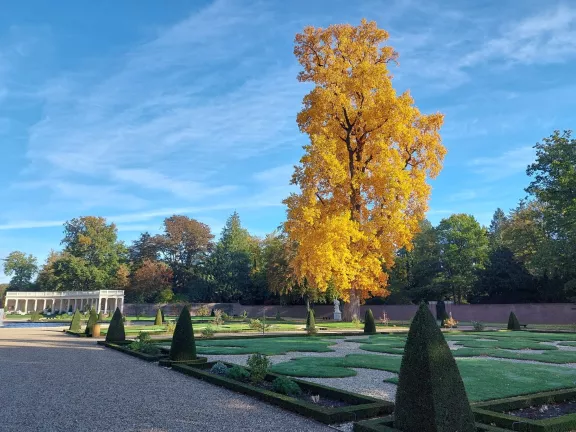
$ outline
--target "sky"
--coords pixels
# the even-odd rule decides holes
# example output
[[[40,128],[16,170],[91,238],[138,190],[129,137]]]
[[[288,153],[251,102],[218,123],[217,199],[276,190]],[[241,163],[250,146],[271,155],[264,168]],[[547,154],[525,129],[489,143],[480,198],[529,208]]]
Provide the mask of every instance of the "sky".
[[[299,66],[293,54],[294,36],[306,26],[324,27],[336,23],[358,24],[364,17],[390,32],[390,43],[399,53],[399,65],[391,68],[397,92],[410,91],[422,113],[443,112],[446,120],[441,132],[448,153],[441,174],[434,182],[428,217],[434,224],[453,213],[471,213],[483,224],[488,224],[497,206],[507,211],[515,207],[529,181],[524,169],[534,160],[533,145],[554,131],[574,128],[576,101],[576,1],[506,0],[363,0],[249,1],[239,0],[144,2],[136,0],[69,1],[4,1],[0,22],[0,259],[15,249],[36,255],[41,264],[51,249],[60,249],[64,221],[83,215],[100,215],[117,224],[120,239],[130,243],[143,231],[158,233],[165,217],[181,213],[207,223],[218,236],[228,216],[235,210],[251,233],[262,236],[278,227],[286,218],[282,201],[295,187],[288,184],[294,167],[302,156],[307,137],[299,132],[295,118],[310,85],[296,81]]]

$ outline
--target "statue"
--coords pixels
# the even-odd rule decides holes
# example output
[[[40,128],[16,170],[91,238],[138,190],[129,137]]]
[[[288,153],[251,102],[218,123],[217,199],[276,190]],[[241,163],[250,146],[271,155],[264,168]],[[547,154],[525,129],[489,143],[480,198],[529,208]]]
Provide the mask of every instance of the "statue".
[[[333,319],[336,321],[341,321],[342,319],[341,312],[339,308],[340,303],[338,299],[335,298],[334,301],[334,310]]]

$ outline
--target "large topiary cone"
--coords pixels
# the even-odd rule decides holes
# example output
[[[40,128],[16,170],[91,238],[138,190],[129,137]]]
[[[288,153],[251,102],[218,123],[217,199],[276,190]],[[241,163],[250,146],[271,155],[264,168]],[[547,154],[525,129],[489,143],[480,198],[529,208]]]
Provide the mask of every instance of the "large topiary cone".
[[[309,331],[315,331],[316,327],[315,326],[315,319],[314,310],[310,309],[309,308],[308,312],[306,324],[306,330]]]
[[[427,305],[422,303],[411,324],[401,365],[396,396],[394,427],[404,432],[476,432],[474,418],[460,374],[453,356],[444,337]]]
[[[106,337],[106,342],[122,342],[126,340],[125,333],[124,323],[122,314],[119,308],[116,308],[109,326],[108,331]]]
[[[165,318],[165,314],[163,309],[160,309],[162,319],[162,323],[166,322]]]
[[[77,309],[73,316],[69,329],[69,331],[76,332],[80,332],[81,330],[81,315],[80,313]]]
[[[196,349],[194,336],[190,313],[187,307],[184,307],[179,317],[174,332],[170,352],[170,360],[177,361],[196,360]]]
[[[376,328],[374,318],[371,309],[367,309],[365,313],[364,333],[369,334],[375,334],[376,332]]]
[[[521,329],[520,326],[520,324],[514,312],[510,312],[507,329],[510,330],[516,331]]]
[[[85,333],[87,335],[91,336],[92,334],[92,329],[93,325],[97,323],[98,319],[97,312],[93,309],[91,309],[89,314],[89,318],[86,326]]]
[[[163,321],[163,317],[160,309],[158,309],[156,314],[155,321],[154,325],[158,326],[162,325]]]

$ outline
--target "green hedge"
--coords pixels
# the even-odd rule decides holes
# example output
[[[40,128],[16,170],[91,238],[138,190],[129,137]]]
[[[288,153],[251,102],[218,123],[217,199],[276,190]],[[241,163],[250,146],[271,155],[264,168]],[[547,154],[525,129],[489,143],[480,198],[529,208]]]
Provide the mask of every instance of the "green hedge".
[[[379,415],[391,413],[393,409],[393,404],[389,402],[304,381],[294,380],[303,391],[309,391],[322,397],[327,397],[345,401],[354,405],[337,408],[328,408],[271,391],[215,374],[210,373],[209,369],[217,362],[209,362],[204,364],[191,366],[174,364],[172,369],[180,372],[235,391],[252,396],[269,403],[311,418],[326,424],[331,424],[373,417]],[[264,380],[272,382],[281,375],[268,373]],[[233,364],[224,363],[230,368]]]
[[[353,424],[353,432],[403,432],[393,427],[394,420],[392,416],[367,420],[359,422]],[[476,423],[476,432],[507,432],[507,430],[492,426]]]
[[[98,341],[98,345],[102,345],[115,350],[146,361],[149,362],[156,362],[161,360],[165,358],[165,355],[153,355],[147,354],[129,349],[126,344],[111,343],[104,341]]]
[[[506,430],[520,430],[524,432],[561,432],[576,430],[576,414],[568,414],[549,419],[535,420],[516,416],[504,413],[506,412],[531,406],[562,402],[568,400],[573,400],[576,396],[576,388],[538,393],[478,403],[473,405],[473,410],[477,421],[487,424],[493,424]]]

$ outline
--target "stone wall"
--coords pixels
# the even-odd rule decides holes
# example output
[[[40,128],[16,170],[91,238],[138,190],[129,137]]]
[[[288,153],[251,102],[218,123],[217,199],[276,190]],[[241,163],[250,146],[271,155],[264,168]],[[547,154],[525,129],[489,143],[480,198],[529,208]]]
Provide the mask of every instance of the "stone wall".
[[[486,323],[507,323],[510,311],[514,311],[521,324],[571,324],[576,323],[576,305],[571,303],[544,303],[540,304],[485,304],[461,305],[447,304],[446,309],[457,321],[480,321]],[[250,317],[259,317],[265,313],[269,317],[275,317],[278,310],[283,318],[306,318],[306,306],[258,306],[242,305],[238,303],[208,303],[207,307],[221,309],[231,315],[240,315],[245,309]],[[375,318],[379,319],[384,311],[390,320],[407,321],[411,319],[417,310],[417,305],[373,305],[361,307],[361,319],[367,307],[372,309]],[[139,309],[141,315],[154,316],[159,305],[143,304],[145,305],[125,304],[123,313],[134,316]],[[315,305],[316,321],[333,317],[333,305]],[[163,306],[166,315],[178,315],[184,304],[176,304]],[[201,304],[191,304],[191,310],[193,314]],[[435,315],[435,306],[431,305],[430,308]]]

